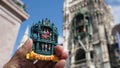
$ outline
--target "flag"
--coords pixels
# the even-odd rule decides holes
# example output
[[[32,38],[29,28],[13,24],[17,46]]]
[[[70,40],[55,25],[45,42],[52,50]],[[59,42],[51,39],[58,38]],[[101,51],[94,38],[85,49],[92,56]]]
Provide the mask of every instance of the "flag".
[[[116,35],[118,42],[118,47],[119,53],[118,51],[119,55],[119,60],[120,58],[120,35],[117,31]]]

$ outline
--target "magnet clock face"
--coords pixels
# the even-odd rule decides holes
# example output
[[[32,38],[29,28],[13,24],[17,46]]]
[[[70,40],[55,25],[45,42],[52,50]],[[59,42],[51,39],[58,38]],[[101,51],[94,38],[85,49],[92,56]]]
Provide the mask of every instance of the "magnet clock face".
[[[33,25],[32,24],[30,36],[31,37],[33,41],[32,52],[28,55],[32,55],[30,56],[28,56],[28,58],[31,57],[34,59],[45,60],[52,60],[55,58],[54,53],[55,55],[54,51],[54,47],[57,45],[58,35],[57,29],[53,23],[50,23],[50,20],[46,19],[41,22],[37,23]],[[53,59],[51,59],[52,57]]]

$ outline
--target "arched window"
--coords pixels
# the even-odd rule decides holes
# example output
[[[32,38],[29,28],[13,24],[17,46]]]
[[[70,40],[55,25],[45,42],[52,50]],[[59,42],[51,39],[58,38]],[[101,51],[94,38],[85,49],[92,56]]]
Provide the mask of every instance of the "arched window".
[[[82,49],[78,49],[76,52],[75,58],[76,64],[79,63],[80,63],[86,60],[85,53],[86,52]]]

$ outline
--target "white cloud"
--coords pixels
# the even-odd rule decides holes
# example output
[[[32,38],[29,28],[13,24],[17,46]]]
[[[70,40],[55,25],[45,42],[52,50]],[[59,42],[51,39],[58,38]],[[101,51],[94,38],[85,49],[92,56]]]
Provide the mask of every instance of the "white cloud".
[[[116,24],[120,23],[120,6],[112,6],[113,10],[114,17],[115,23]]]
[[[120,0],[106,0],[107,3],[112,6],[113,12],[115,23],[116,24],[120,23]]]
[[[63,37],[59,36],[58,37],[58,44],[63,44],[64,40]]]

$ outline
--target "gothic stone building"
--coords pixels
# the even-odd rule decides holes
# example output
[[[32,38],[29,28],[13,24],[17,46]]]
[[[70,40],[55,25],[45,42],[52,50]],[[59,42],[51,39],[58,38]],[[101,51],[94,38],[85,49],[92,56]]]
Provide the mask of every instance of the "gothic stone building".
[[[104,0],[64,0],[64,9],[63,7],[64,14],[64,18],[63,31],[64,41],[63,45],[66,51],[70,52],[69,53],[68,63],[67,63],[65,68],[119,68],[119,64],[117,53],[118,48],[117,43],[115,38],[112,34],[112,28],[114,27],[112,11],[111,7],[106,4]]]

